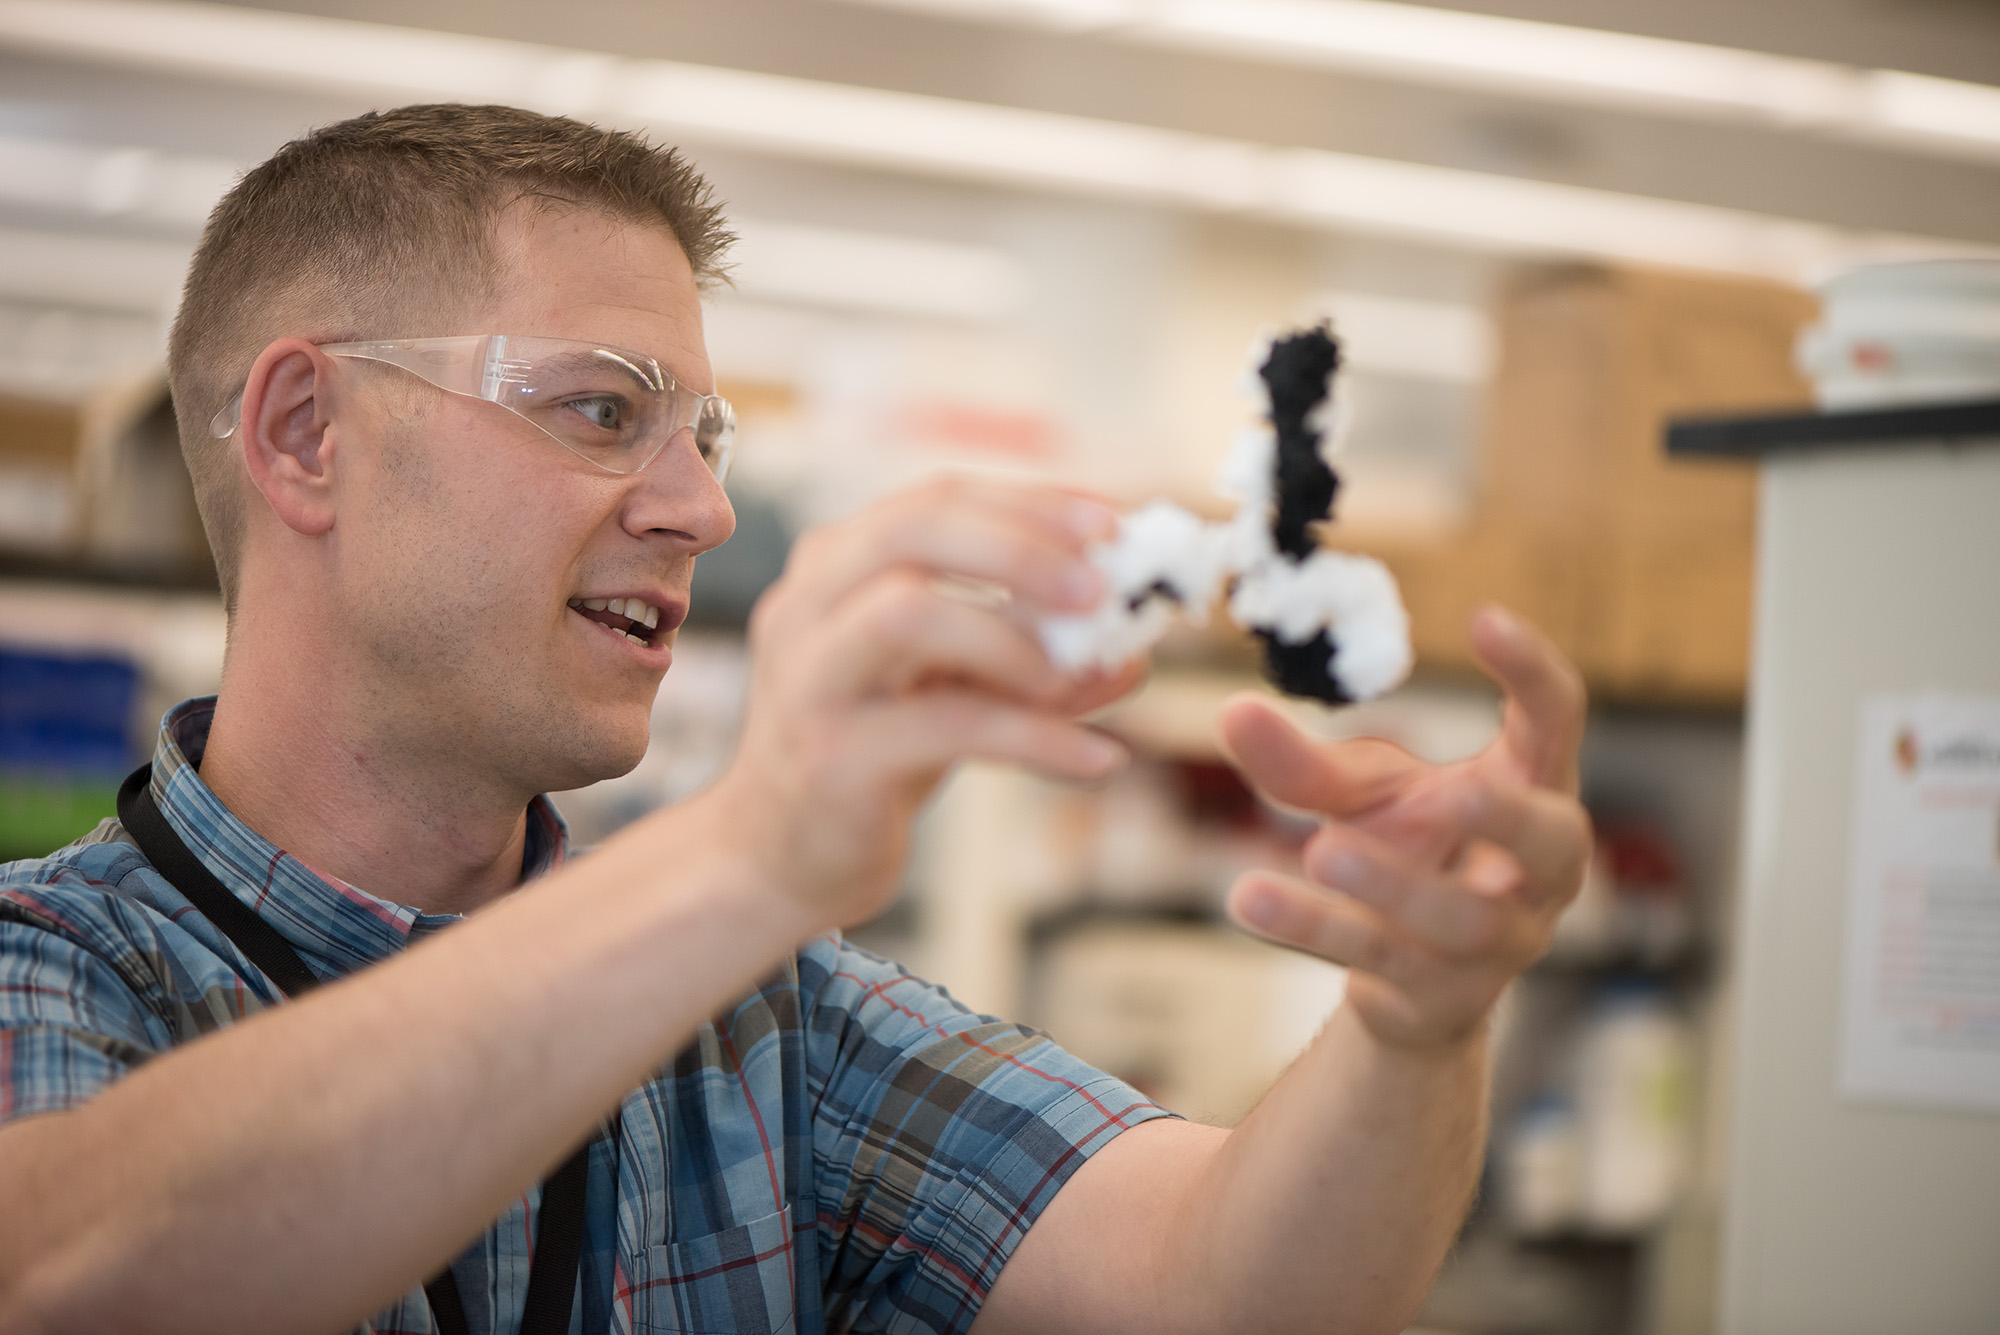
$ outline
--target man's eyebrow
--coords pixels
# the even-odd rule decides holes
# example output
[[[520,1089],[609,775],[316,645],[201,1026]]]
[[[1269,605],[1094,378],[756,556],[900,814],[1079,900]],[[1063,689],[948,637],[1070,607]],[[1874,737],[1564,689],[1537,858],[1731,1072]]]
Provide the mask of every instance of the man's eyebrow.
[[[650,385],[656,384],[658,376],[672,376],[672,372],[656,359],[618,349],[602,348],[596,354],[600,360],[609,361],[624,369],[634,377]],[[642,357],[642,363],[634,363],[632,357]]]
[[[541,364],[554,370],[573,373],[615,368],[635,381],[650,386],[655,384],[655,367],[668,376],[673,373],[656,360],[629,350],[604,345],[590,350],[578,350],[555,353],[541,359]]]

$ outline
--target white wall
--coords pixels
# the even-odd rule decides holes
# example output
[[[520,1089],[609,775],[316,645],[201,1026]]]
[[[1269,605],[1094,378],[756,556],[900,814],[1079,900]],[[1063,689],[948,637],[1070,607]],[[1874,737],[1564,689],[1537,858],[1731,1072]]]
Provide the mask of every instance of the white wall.
[[[1858,704],[1866,693],[1926,690],[2000,695],[2000,440],[1974,446],[1826,453],[1777,459],[1765,468],[1759,556],[1759,603],[1748,733],[1746,842],[1738,941],[1732,1160],[1725,1201],[1721,1329],[1728,1335],[1992,1334],[2000,1318],[2000,1116],[1843,1102],[1835,1092]]]

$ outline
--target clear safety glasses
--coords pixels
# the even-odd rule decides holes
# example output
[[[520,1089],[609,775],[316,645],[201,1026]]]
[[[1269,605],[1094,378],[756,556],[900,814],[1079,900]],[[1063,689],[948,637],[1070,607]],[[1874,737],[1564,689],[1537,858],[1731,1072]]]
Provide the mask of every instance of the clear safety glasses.
[[[735,431],[735,410],[724,397],[696,393],[677,383],[654,359],[632,351],[570,339],[490,334],[327,344],[321,350],[332,355],[387,363],[404,369],[448,392],[494,403],[522,417],[565,448],[606,471],[625,475],[646,468],[682,430],[689,431],[702,459],[719,480],[727,477]],[[212,419],[211,432],[217,438],[229,438],[240,424],[241,392]]]

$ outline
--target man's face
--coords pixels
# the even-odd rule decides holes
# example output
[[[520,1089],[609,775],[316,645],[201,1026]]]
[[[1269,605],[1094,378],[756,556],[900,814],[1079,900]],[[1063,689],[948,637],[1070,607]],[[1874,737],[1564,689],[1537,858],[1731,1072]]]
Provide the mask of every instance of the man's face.
[[[403,373],[346,361],[360,427],[347,444],[337,527],[340,613],[360,654],[377,743],[429,768],[532,791],[569,788],[628,771],[645,752],[651,703],[671,660],[673,629],[686,614],[694,557],[730,536],[734,513],[685,432],[638,474],[605,473],[498,405],[435,392]],[[697,287],[681,249],[666,230],[617,222],[594,210],[513,210],[497,231],[502,283],[492,307],[460,327],[393,331],[408,336],[497,333],[581,339],[649,354],[686,387],[711,393]],[[643,645],[604,624],[618,617],[583,602],[636,598],[659,615]]]

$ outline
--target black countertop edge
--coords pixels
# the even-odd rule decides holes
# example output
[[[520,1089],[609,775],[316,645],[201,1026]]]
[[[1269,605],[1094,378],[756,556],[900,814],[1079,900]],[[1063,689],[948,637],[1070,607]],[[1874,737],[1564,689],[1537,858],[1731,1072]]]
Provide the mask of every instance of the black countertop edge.
[[[1967,402],[1819,413],[1788,413],[1740,417],[1686,419],[1669,423],[1666,435],[1667,454],[1674,456],[1753,458],[1775,451],[1832,447],[1926,445],[1956,438],[1990,437],[2000,441],[2000,397]]]

